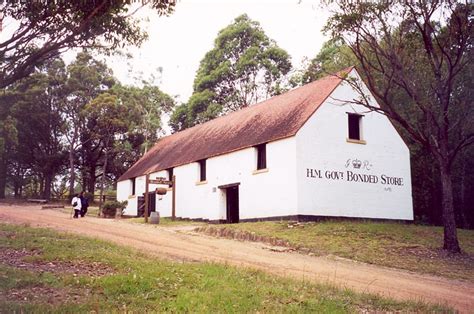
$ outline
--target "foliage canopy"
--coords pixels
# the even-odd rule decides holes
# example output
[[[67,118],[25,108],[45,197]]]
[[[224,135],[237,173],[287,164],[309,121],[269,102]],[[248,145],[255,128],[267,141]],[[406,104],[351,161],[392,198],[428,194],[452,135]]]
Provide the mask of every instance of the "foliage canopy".
[[[175,110],[170,123],[173,130],[177,131],[212,119],[223,113],[238,110],[277,94],[281,93],[283,89],[282,84],[286,74],[290,71],[291,67],[290,57],[287,52],[277,46],[275,42],[266,35],[258,22],[252,20],[245,14],[236,18],[233,23],[220,31],[214,42],[214,48],[208,52],[202,60],[194,81],[194,91],[187,104],[181,105]]]

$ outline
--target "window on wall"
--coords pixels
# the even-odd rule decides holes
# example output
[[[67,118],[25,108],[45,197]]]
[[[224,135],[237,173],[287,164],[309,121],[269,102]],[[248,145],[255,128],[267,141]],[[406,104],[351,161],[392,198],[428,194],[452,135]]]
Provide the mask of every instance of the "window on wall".
[[[172,181],[173,177],[173,172],[174,168],[170,168],[168,169],[167,170],[168,176],[168,180],[171,181]],[[173,186],[171,184],[170,183],[169,187]]]
[[[257,146],[256,145],[257,155],[257,170],[264,169],[267,167],[266,156],[266,144],[261,144]]]
[[[136,189],[136,178],[132,178],[131,181],[131,195],[135,195]]]
[[[206,181],[206,159],[205,159],[198,161],[199,167],[199,181]]]
[[[361,135],[361,133],[362,115],[352,113],[348,113],[348,138],[351,140],[362,140]]]

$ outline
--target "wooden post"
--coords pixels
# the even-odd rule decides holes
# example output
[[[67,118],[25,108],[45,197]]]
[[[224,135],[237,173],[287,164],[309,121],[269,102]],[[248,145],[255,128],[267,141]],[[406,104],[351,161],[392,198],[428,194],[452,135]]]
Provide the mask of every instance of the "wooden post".
[[[174,221],[176,217],[175,207],[176,205],[176,177],[177,176],[173,175],[172,180],[172,220]]]
[[[149,222],[148,221],[148,207],[149,203],[148,198],[149,178],[149,174],[146,174],[145,189],[145,204],[144,213],[145,223]]]

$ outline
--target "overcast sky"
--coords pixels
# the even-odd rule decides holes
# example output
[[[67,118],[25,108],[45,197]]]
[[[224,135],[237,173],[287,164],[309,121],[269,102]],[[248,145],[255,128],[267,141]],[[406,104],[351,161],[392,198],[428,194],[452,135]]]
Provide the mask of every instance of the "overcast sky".
[[[178,102],[186,102],[192,92],[192,84],[201,59],[213,46],[213,42],[220,30],[233,22],[234,18],[245,13],[252,19],[259,22],[268,36],[291,55],[293,66],[299,67],[304,57],[313,58],[320,49],[325,39],[321,31],[329,14],[320,8],[317,1],[277,0],[182,0],[177,3],[174,13],[168,17],[159,17],[144,10],[140,10],[140,16],[148,16],[149,21],[143,24],[149,35],[149,40],[139,49],[130,49],[134,58],[127,60],[123,58],[113,58],[108,62],[118,79],[125,84],[134,84],[134,77],[141,77],[148,79],[153,75],[157,77],[156,81],[164,92],[177,97]],[[162,75],[159,79],[159,68],[162,68]]]
[[[245,13],[252,19],[259,22],[267,35],[290,54],[293,66],[300,69],[303,57],[313,58],[319,51],[323,43],[326,39],[321,32],[329,14],[319,6],[319,0],[178,0],[174,13],[167,17],[161,17],[145,8],[138,11],[137,17],[148,20],[142,22],[142,27],[149,33],[149,39],[139,48],[128,48],[132,58],[118,57],[111,57],[106,59],[108,66],[112,68],[116,77],[124,84],[135,85],[139,77],[150,81],[152,75],[156,77],[155,83],[165,92],[173,96],[177,96],[177,102],[186,102],[192,93],[193,81],[200,61],[208,51],[212,49],[214,40],[220,30],[231,24],[236,17]],[[0,35],[1,40],[9,38],[18,25],[15,20],[4,21],[4,28]],[[77,51],[69,51],[62,56],[67,63],[73,61]],[[160,76],[160,67],[162,71]]]

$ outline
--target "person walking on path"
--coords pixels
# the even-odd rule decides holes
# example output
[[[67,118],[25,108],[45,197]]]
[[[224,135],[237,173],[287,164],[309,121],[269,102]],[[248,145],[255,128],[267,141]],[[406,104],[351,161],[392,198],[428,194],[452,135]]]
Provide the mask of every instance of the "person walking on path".
[[[84,217],[86,215],[89,205],[87,197],[84,196],[84,191],[82,191],[79,196],[81,203],[81,208],[80,213],[81,217]]]
[[[81,200],[78,194],[76,194],[73,198],[71,202],[71,204],[74,210],[74,214],[73,218],[78,218],[81,210]]]

